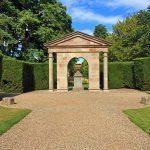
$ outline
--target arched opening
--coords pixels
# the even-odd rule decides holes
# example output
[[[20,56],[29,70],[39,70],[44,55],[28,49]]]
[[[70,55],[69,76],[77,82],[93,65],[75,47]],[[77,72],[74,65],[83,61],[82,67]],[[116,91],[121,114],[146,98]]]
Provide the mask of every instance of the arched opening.
[[[87,60],[82,57],[76,58],[78,57],[75,57],[71,59],[68,64],[68,89],[69,91],[74,90],[78,91],[83,90],[88,90],[89,86],[89,66]]]

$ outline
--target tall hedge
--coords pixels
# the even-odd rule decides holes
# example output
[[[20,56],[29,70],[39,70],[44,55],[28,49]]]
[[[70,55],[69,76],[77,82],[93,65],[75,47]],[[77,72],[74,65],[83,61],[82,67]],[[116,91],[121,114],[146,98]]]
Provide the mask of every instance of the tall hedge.
[[[136,88],[140,89],[141,90],[150,90],[150,57],[146,57],[148,58],[139,58],[134,60],[134,68],[135,80]]]
[[[110,62],[108,66],[108,72],[109,84],[109,88],[112,89],[116,89],[125,87],[128,88],[134,88],[135,85],[134,82],[133,68],[134,64],[133,62]],[[100,80],[101,88],[103,88],[103,65],[101,62],[100,69]]]
[[[20,61],[10,58],[3,57],[3,63],[0,63],[1,65],[0,70],[0,77],[2,73],[1,84],[1,86],[4,91],[9,92],[20,93],[35,90],[39,90],[48,89],[49,81],[49,70],[48,63],[31,63]],[[109,77],[109,88],[112,89],[116,89],[125,87],[130,88],[137,88],[143,90],[150,90],[150,56],[149,58],[145,58],[135,59],[134,62],[113,62],[109,63],[108,69]],[[56,88],[57,84],[56,79],[57,79],[56,72],[56,64],[54,64],[54,69],[53,73],[54,79],[54,87]],[[100,65],[101,81],[101,88],[103,88],[103,64]],[[2,61],[2,58],[0,54],[0,62]]]
[[[2,89],[7,92],[23,93],[21,92],[25,91],[22,89],[24,89],[23,84],[23,74],[24,64],[26,64],[22,61],[15,60],[10,58],[5,58],[4,56],[2,66],[3,73],[2,71],[2,80],[1,78]]]
[[[25,91],[34,90],[48,89],[48,78],[49,74],[48,69],[48,63],[26,63],[26,67],[25,68],[27,69],[24,69],[24,77]],[[26,81],[29,81],[27,84]],[[28,70],[29,72],[26,71]]]
[[[2,65],[3,70],[1,84],[2,82],[2,89],[7,92],[20,93],[35,90],[39,90],[48,89],[49,83],[49,70],[48,63],[32,63],[21,61],[16,60],[11,58],[4,58],[3,63],[3,67]],[[54,86],[56,89],[56,64],[54,64],[54,72],[53,70],[54,76]]]
[[[109,82],[109,88],[112,89],[116,89],[124,87],[123,81],[124,83],[123,76],[123,64],[120,62],[111,62],[110,64],[109,62],[108,70],[109,76],[108,74]]]
[[[134,73],[134,63],[132,62],[124,62],[122,63],[123,67],[122,65],[123,73],[123,83],[124,87],[129,88],[135,88]]]
[[[24,91],[39,90],[48,89],[49,83],[49,64],[47,63],[26,63],[24,67]],[[56,65],[54,62],[53,66],[53,70],[54,84],[55,89],[56,87]]]
[[[1,81],[2,73],[2,62],[3,56],[0,52],[0,81]],[[1,82],[0,83],[0,89],[1,87]]]

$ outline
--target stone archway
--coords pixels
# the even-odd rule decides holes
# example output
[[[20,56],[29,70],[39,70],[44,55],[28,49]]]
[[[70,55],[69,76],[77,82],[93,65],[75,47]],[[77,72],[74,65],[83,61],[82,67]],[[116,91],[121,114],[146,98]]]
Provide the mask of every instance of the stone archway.
[[[56,53],[57,57],[57,90],[60,91],[68,91],[67,70],[68,64],[71,59],[75,57],[82,57],[86,59],[88,61],[89,65],[89,91],[99,91],[100,89],[100,70],[99,57],[99,53],[102,52],[104,53],[104,90],[108,90],[108,58],[107,52],[108,54],[108,48],[111,44],[108,42],[104,40],[95,38],[95,37],[79,32],[74,32],[62,38],[45,44],[45,45],[48,49],[49,55],[49,90],[53,92],[53,53]]]
[[[67,68],[68,74],[68,91],[73,91],[88,90],[89,88],[89,64],[87,60],[85,58],[81,57],[74,57],[70,60],[69,60]],[[69,69],[69,67],[73,67],[75,69]],[[73,64],[72,62],[73,60]]]
[[[99,90],[99,59],[99,53],[68,53],[58,53],[57,56],[57,90],[65,90],[65,92],[68,88],[67,73],[67,67],[70,60],[75,57],[82,57],[86,59],[89,64],[89,90]]]

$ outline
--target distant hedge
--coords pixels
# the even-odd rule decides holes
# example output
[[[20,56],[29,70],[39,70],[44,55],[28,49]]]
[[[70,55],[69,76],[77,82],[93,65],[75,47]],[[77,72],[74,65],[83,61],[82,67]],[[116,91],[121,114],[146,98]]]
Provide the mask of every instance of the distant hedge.
[[[150,90],[150,57],[146,57],[148,58],[139,58],[134,60],[134,66],[135,82],[135,86],[137,89],[144,90]]]

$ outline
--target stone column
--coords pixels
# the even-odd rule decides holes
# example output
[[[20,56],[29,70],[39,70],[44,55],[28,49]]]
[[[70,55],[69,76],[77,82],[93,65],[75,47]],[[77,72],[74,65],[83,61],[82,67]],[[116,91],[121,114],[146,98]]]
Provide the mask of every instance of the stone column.
[[[53,53],[49,53],[49,91],[53,91]]]
[[[100,91],[100,82],[99,67],[99,53],[88,53],[89,56],[88,57],[89,71],[89,91]]]
[[[64,53],[57,53],[57,91],[64,92],[68,91],[68,78],[67,74],[68,76],[67,70],[68,60],[66,55],[68,54]]]
[[[107,91],[108,89],[108,53],[106,52],[104,52],[104,61],[103,59],[104,70],[103,75],[104,73],[104,90]]]

